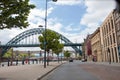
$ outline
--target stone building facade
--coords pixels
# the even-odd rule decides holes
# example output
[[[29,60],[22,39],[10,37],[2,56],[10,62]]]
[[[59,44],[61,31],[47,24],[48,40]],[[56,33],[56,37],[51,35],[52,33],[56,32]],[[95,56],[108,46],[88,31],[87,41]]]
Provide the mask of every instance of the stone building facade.
[[[100,28],[101,34],[101,41],[103,56],[103,61],[114,62],[119,62],[118,48],[117,43],[117,37],[116,34],[117,36],[116,31],[115,25],[116,27],[115,23],[116,21],[113,14],[114,12],[113,10],[107,17],[102,24]]]
[[[101,43],[100,30],[100,28],[98,28],[91,36],[91,43],[92,51],[93,61],[102,62],[103,59],[102,50],[101,46],[102,48]]]
[[[120,13],[118,13],[115,9],[113,13],[115,21],[115,26],[117,39],[118,50],[119,56],[119,61],[120,59]]]

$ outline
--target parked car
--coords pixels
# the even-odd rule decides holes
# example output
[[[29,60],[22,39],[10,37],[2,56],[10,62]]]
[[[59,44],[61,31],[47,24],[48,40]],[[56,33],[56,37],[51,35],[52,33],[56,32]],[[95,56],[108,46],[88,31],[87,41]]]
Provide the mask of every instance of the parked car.
[[[69,62],[73,62],[73,59],[71,58],[70,57]]]
[[[87,61],[87,59],[83,59],[80,61],[85,62]]]

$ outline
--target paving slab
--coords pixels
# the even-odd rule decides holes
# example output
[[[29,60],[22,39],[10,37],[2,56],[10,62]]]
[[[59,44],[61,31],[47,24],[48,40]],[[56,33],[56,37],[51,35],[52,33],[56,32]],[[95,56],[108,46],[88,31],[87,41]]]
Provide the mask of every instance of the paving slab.
[[[43,64],[39,64],[25,65],[14,66],[6,67],[1,67],[0,70],[0,80],[37,80],[37,79],[42,77],[46,75],[45,74],[49,73],[51,71],[57,67],[64,63],[65,62],[61,63],[55,62],[50,62],[50,64],[48,67],[47,65],[45,69]]]

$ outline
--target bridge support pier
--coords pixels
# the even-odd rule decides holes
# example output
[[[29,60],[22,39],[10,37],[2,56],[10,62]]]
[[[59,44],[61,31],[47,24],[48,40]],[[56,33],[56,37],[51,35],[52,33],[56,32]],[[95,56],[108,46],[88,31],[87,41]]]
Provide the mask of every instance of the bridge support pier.
[[[83,55],[82,54],[80,49],[80,45],[79,47],[79,56]]]

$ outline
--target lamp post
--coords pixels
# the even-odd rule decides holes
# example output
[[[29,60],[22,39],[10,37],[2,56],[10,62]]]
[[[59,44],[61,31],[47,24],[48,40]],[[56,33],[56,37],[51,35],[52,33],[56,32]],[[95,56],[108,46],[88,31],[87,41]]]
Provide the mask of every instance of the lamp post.
[[[30,64],[30,58],[31,54],[30,56],[30,51],[28,51],[28,64]]]
[[[18,51],[16,51],[16,65],[18,65],[18,55],[19,55]]]
[[[0,46],[0,65],[1,67],[2,58],[1,54],[2,56],[2,50]],[[0,45],[1,45],[1,44],[0,43]]]
[[[1,65],[2,60],[1,62],[2,59],[2,48],[0,46],[0,67]],[[0,44],[1,46],[1,42],[0,40]]]
[[[46,68],[46,42],[47,44],[46,36],[47,24],[47,1],[49,0],[45,0],[45,29],[44,42],[44,68]],[[51,1],[56,2],[58,0],[53,0]],[[39,27],[44,27],[40,25]]]

